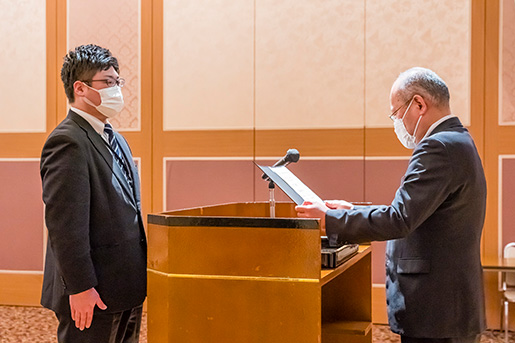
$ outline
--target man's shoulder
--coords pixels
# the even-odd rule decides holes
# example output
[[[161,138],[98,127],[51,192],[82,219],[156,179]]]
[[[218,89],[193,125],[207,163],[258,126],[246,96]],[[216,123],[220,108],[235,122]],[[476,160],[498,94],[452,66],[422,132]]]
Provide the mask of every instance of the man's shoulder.
[[[419,146],[419,150],[416,155],[421,159],[425,158],[429,161],[435,161],[436,158],[441,164],[444,160],[453,165],[469,166],[473,164],[479,163],[480,159],[474,140],[466,128],[460,125],[436,132],[425,139]]]
[[[69,115],[64,119],[53,129],[48,138],[59,136],[65,136],[78,137],[78,132],[84,131],[80,122],[80,117],[77,115],[73,116]],[[76,119],[79,118],[79,120]]]
[[[469,132],[466,127],[465,128],[457,116],[452,116],[439,124],[428,136],[423,139],[421,143],[431,144],[432,143],[438,142],[444,145],[451,144],[470,144],[470,143],[474,144],[471,136]]]
[[[451,141],[455,139],[461,138],[470,137],[468,130],[462,124],[458,117],[454,116],[440,123],[425,139],[426,140],[435,139],[444,141],[449,140]]]
[[[86,134],[79,124],[73,120],[69,117],[67,117],[57,125],[52,131],[47,138],[42,149],[43,154],[48,148],[52,150],[60,148],[67,146],[80,146],[82,142],[86,140]]]
[[[432,161],[437,158],[440,162],[444,159],[450,162],[462,159],[467,159],[478,154],[473,140],[467,129],[460,125],[459,126],[449,127],[438,131],[425,138],[418,144],[413,153],[411,162],[415,163],[416,161],[423,160]]]
[[[474,146],[475,144],[472,137],[466,128],[462,126],[452,127],[435,133],[427,138],[428,143],[434,142],[438,142],[444,146],[449,147],[453,147],[458,148],[461,146]]]

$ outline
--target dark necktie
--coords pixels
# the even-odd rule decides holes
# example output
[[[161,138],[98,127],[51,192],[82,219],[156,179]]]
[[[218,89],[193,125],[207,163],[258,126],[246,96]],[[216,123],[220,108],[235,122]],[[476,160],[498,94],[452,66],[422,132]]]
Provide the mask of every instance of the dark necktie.
[[[131,187],[132,189],[132,179],[129,166],[122,152],[119,144],[112,127],[110,124],[105,124],[104,131],[108,136],[108,141],[114,156],[117,163],[121,169],[126,179]]]

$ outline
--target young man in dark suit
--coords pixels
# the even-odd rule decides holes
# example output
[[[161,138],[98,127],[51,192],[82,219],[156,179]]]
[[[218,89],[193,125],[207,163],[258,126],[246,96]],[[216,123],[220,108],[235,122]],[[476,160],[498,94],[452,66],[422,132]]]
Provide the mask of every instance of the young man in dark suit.
[[[386,252],[386,287],[388,316],[391,330],[401,335],[402,343],[466,343],[479,341],[479,333],[485,329],[485,314],[482,269],[480,258],[480,242],[486,207],[486,183],[481,161],[472,138],[457,118],[451,114],[448,88],[442,79],[432,71],[422,68],[412,68],[401,74],[392,87],[390,98],[395,131],[402,144],[406,147],[414,150],[402,182],[390,206],[355,206],[345,201],[335,201],[317,204],[307,203],[297,207],[299,217],[321,218],[324,233],[340,242],[388,241]]]
[[[41,302],[43,306],[53,310],[59,320],[58,342],[96,342],[139,342],[142,304],[146,296],[146,239],[141,212],[139,178],[126,140],[110,126],[108,119],[119,113],[123,107],[123,97],[121,91],[124,81],[119,75],[118,61],[108,50],[95,45],[78,46],[65,56],[61,76],[71,109],[66,117],[49,136],[43,148],[41,158],[41,173],[48,240]]]

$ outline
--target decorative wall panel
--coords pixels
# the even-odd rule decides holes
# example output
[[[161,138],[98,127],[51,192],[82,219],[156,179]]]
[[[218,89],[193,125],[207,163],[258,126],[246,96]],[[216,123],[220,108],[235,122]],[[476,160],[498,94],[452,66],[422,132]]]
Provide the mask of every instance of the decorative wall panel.
[[[215,158],[169,159],[165,159],[165,201],[167,210],[230,202],[253,201],[269,201],[268,183],[261,178],[262,173],[250,159],[219,159]],[[329,199],[344,198],[350,201],[363,201],[363,159],[347,159],[343,157],[339,159],[308,159],[296,164],[291,164],[288,168],[323,199]],[[280,189],[276,188],[275,197],[277,201],[291,201]],[[260,159],[255,162],[261,165],[271,165],[277,161]]]
[[[515,42],[515,1],[511,0],[502,0],[501,5],[500,45],[500,86],[499,90],[500,102],[499,110],[500,118],[500,125],[515,125]]]
[[[283,1],[263,0],[256,3],[256,129],[363,128],[364,88],[364,2],[351,0],[331,0],[323,1],[301,0],[289,0]]]
[[[515,155],[505,156],[501,155],[499,167],[500,173],[499,182],[500,188],[499,195],[499,206],[500,216],[499,214],[500,223],[499,227],[501,231],[499,232],[500,242],[499,248],[501,252],[506,243],[515,242],[515,211],[513,211],[513,205],[515,202],[515,178],[513,177],[515,174]]]
[[[253,200],[253,186],[254,168],[256,168],[250,160],[230,159],[164,159],[164,210],[171,210],[232,202],[247,202]]]
[[[344,157],[325,159],[320,159],[314,158],[306,159],[301,157],[299,162],[289,165],[288,169],[292,171],[301,181],[309,187],[324,200],[333,199],[339,199],[343,198],[350,201],[363,201],[363,159],[359,158],[354,158],[348,159]],[[256,201],[269,201],[268,183],[261,178],[262,174],[260,170],[256,169],[255,187]],[[277,187],[274,193],[277,201],[292,201]],[[257,160],[256,163],[266,166],[273,165],[279,158],[272,160]]]
[[[1,219],[0,224],[0,270],[34,270],[41,271],[43,267],[43,242],[44,222],[43,205],[41,191],[41,183],[39,175],[39,160],[21,160],[0,160],[0,215]]]
[[[93,0],[68,0],[68,50],[84,44],[95,44],[109,49],[118,60],[120,67],[120,77],[126,78],[126,83],[122,90],[124,96],[125,106],[123,111],[116,117],[109,120],[118,130],[129,131],[139,131],[141,127],[140,104],[140,86],[141,82],[140,67],[140,31],[140,0],[119,0],[115,1]]]
[[[396,1],[366,0],[366,94],[367,104],[365,114],[366,127],[393,127],[388,116],[390,112],[389,95],[392,84],[400,73],[409,68],[417,66],[429,68],[441,76],[448,85],[451,95],[451,111],[459,117],[464,125],[470,125],[471,34],[471,0],[451,1],[427,0],[402,0]]]
[[[250,0],[233,1],[229,0],[164,0],[163,65],[163,122],[164,130],[184,130],[251,129],[253,125],[253,53],[254,1]]]
[[[30,0],[22,0],[14,2],[9,0],[0,0],[0,45],[2,49],[0,56],[0,133],[14,132],[46,132],[46,1]]]

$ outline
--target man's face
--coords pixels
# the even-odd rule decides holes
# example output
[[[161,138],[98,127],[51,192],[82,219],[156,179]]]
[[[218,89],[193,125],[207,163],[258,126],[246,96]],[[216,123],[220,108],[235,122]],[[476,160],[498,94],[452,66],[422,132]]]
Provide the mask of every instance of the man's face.
[[[119,75],[112,66],[107,70],[102,70],[96,73],[90,80],[86,80],[91,87],[91,88],[100,89],[107,88],[109,87],[108,83],[113,84],[113,80],[115,84],[119,77]],[[97,106],[101,104],[101,99],[99,93],[93,90],[89,90],[86,95],[86,96],[91,102]]]

